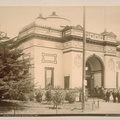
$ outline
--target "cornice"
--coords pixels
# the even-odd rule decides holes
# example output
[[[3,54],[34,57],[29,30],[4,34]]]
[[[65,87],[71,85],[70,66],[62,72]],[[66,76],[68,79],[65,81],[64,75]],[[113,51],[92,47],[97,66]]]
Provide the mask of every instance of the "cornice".
[[[104,41],[104,46],[110,45],[108,46],[113,46],[117,47],[118,45],[118,43],[116,42]]]
[[[65,42],[73,40],[79,41],[83,41],[83,37],[72,35],[67,36],[63,37],[63,42]],[[103,45],[103,41],[96,40],[88,38],[86,38],[86,42],[89,43],[90,43],[96,44]]]
[[[86,38],[86,43],[88,43],[100,45],[107,46],[107,45],[112,46],[116,46],[114,47],[118,46],[118,43],[116,42],[103,41],[91,39],[90,38]],[[71,40],[82,41],[83,41],[83,37],[72,35],[68,35],[70,36],[63,37],[63,42],[66,42]]]
[[[84,42],[83,41],[83,37],[72,35],[61,37],[61,38],[53,36],[40,34],[36,33],[33,33],[29,34],[20,38],[18,36],[18,41],[17,41],[19,45],[22,41],[23,42],[30,39],[36,38],[40,38],[41,39],[50,41],[63,43],[69,41],[73,40],[78,41]],[[86,38],[86,43],[96,44],[97,45],[108,46],[112,46],[117,47],[118,45],[118,43],[116,42],[103,41],[91,39],[90,38]]]
[[[55,28],[45,26],[39,25],[38,25],[33,22],[34,23],[32,23],[21,30],[19,33],[20,34],[27,31],[28,30],[32,28],[36,28],[36,27],[40,28],[44,28],[50,30],[62,31],[62,30]]]
[[[110,54],[104,54],[104,56],[111,56],[116,57],[116,55]]]
[[[57,37],[53,36],[46,35],[34,33],[30,33],[32,34],[29,34],[20,38],[18,38],[18,42],[26,41],[26,40],[34,38],[38,38],[51,41],[58,42],[62,42],[63,41],[62,38]]]
[[[73,52],[77,52],[82,53],[82,51],[76,50],[66,50],[68,51],[63,51],[63,55],[65,53]]]

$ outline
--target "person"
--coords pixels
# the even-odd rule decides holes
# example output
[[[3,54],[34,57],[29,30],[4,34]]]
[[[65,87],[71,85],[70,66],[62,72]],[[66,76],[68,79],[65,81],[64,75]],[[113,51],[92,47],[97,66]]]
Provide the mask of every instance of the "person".
[[[104,98],[103,96],[103,100],[105,100],[106,102],[107,96],[106,98],[107,89],[105,88],[103,92]]]
[[[106,102],[109,102],[110,100],[110,90],[107,90],[106,95]]]
[[[104,89],[105,88],[101,87],[100,92],[100,96],[103,100],[104,98]]]
[[[120,91],[119,89],[117,93],[118,103],[120,103]]]
[[[99,95],[99,90],[97,85],[95,88],[95,96],[98,97]]]
[[[112,93],[113,98],[113,102],[116,103],[116,101],[117,93],[115,89],[114,89]]]

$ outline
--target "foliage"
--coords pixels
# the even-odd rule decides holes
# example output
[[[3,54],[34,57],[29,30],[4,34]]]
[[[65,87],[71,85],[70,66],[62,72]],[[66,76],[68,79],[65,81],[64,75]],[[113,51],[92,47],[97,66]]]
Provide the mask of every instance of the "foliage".
[[[0,45],[0,92],[1,96],[0,97],[5,96],[3,97],[9,96],[10,99],[21,99],[20,95],[22,96],[26,96],[22,94],[30,93],[33,89],[34,86],[30,77],[29,70],[30,66],[31,68],[30,59],[23,59],[23,51],[15,47],[16,42],[13,40],[8,40],[10,41],[1,42]]]
[[[45,96],[46,94],[46,98],[47,102],[48,102],[52,101],[53,97],[53,91],[50,89],[47,90]]]
[[[29,93],[28,96],[30,101],[34,101],[34,97],[35,99],[34,94],[33,92]]]
[[[36,92],[35,98],[37,102],[42,102],[42,98],[43,94],[42,90],[38,90],[40,91]]]
[[[65,98],[65,94],[64,89],[63,91],[60,87],[56,87],[54,90],[53,99],[52,100],[54,104],[54,105],[56,108],[57,110],[57,106],[64,103]]]
[[[74,103],[76,100],[76,94],[74,90],[70,90],[66,93],[65,100],[68,101],[70,103]]]
[[[28,100],[27,96],[28,95],[21,92],[18,96],[17,99],[21,101],[27,101]]]

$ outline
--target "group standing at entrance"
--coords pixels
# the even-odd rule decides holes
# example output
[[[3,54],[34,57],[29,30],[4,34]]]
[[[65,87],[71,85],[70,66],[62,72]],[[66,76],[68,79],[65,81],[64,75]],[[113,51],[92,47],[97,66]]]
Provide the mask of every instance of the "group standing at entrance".
[[[112,89],[112,90],[101,87],[102,88],[98,88],[98,86],[96,86],[94,90],[95,91],[95,95],[96,97],[100,97],[101,98],[107,102],[108,102],[112,99],[115,104],[117,102],[120,103],[120,90],[114,89]]]

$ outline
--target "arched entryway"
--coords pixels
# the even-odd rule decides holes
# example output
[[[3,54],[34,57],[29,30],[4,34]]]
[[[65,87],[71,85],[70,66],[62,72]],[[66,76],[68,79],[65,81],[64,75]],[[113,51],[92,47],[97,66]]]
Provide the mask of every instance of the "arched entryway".
[[[98,56],[94,55],[90,56],[86,61],[86,76],[85,85],[89,90],[92,97],[93,92],[95,87],[98,86],[99,88],[104,87],[104,66],[102,61]]]

